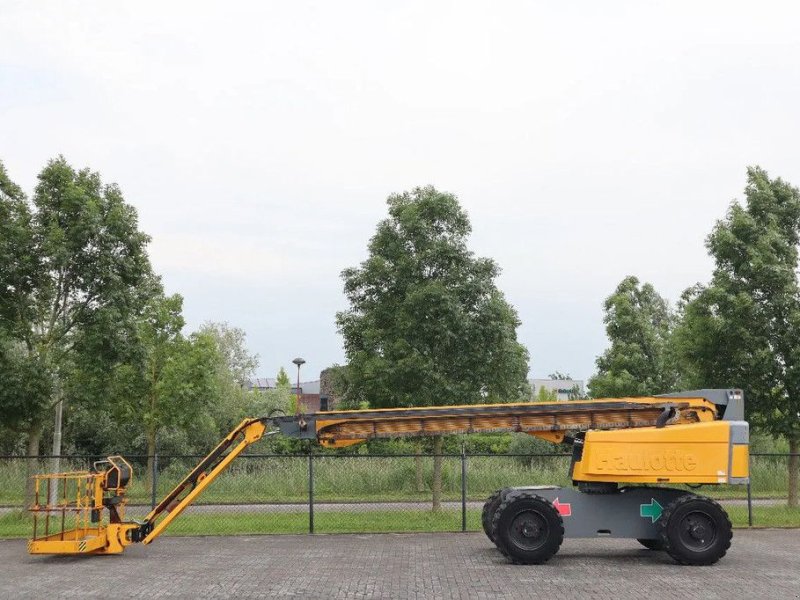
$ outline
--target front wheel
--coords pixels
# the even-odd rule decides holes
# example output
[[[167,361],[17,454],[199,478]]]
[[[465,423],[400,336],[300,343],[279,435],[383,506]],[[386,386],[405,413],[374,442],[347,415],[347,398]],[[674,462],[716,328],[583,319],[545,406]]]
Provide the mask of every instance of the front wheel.
[[[541,564],[550,559],[559,549],[564,537],[564,529],[562,517],[550,501],[531,492],[512,492],[504,495],[494,514],[492,522],[492,534],[497,547],[515,564]]]
[[[661,540],[667,553],[679,563],[687,565],[710,565],[715,563],[726,554],[732,540],[732,526],[727,514],[718,503],[708,498],[692,495],[686,495],[675,500],[667,506],[661,518]]]

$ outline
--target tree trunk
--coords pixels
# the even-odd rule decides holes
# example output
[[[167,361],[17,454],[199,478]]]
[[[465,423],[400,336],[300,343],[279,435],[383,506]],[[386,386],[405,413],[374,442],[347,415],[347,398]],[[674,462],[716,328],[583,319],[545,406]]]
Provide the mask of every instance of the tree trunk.
[[[146,471],[144,479],[146,490],[151,493],[153,481],[152,477],[154,460],[156,451],[156,438],[157,428],[154,426],[149,428],[146,434],[147,438],[147,447],[146,452],[147,456]]]
[[[432,488],[433,494],[432,511],[439,511],[441,508],[442,484],[442,453],[443,439],[441,435],[438,435],[433,438],[433,450],[434,454],[433,463],[433,477]]]
[[[794,438],[789,440],[789,451],[792,456],[789,457],[788,466],[789,474],[788,478],[789,482],[788,489],[788,507],[798,507],[798,481],[800,478],[800,456],[797,455],[800,453],[800,438]]]
[[[423,464],[421,442],[418,441],[416,446],[415,461],[415,470],[416,492],[424,492],[425,488],[424,483]]]
[[[28,432],[28,437],[26,467],[25,503],[25,507],[31,506],[34,502],[34,498],[35,488],[32,476],[39,471],[38,459],[42,428],[42,424],[36,424],[31,426]],[[40,495],[40,501],[46,502],[46,497]],[[41,494],[46,494],[46,490],[40,490]]]

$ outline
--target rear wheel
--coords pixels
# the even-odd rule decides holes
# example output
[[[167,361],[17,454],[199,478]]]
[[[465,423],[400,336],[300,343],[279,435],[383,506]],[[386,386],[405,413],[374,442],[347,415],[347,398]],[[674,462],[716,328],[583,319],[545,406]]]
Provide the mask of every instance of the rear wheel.
[[[533,493],[524,491],[506,493],[495,511],[492,521],[492,534],[497,547],[515,564],[541,564],[551,558],[559,549],[564,537],[563,519],[550,501]]]
[[[482,526],[485,533],[494,544],[495,540],[492,533],[492,520],[495,512],[500,503],[503,490],[501,489],[493,493],[484,504],[482,512]]]
[[[712,565],[725,555],[731,543],[732,533],[732,526],[727,514],[718,503],[708,498],[691,495],[686,495],[675,500],[667,506],[661,518],[661,539],[668,554],[681,564],[690,565]]]
[[[646,539],[640,538],[636,540],[641,544],[641,545],[650,550],[659,551],[664,550],[664,542],[660,539]]]

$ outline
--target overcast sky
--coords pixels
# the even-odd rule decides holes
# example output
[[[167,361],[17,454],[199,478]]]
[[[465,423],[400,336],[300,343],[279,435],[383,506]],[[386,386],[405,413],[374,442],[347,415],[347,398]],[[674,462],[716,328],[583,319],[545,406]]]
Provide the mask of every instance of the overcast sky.
[[[169,292],[183,293],[189,329],[207,320],[226,321],[245,330],[252,350],[261,356],[260,376],[272,376],[298,354],[308,360],[302,379],[315,379],[322,368],[345,359],[333,316],[345,306],[339,273],[362,260],[388,194],[428,183],[456,194],[472,218],[472,250],[495,259],[503,269],[498,283],[523,320],[518,335],[531,352],[531,378],[559,370],[587,379],[606,344],[601,303],[623,276],[636,274],[674,302],[685,287],[709,277],[711,264],[703,245],[705,236],[744,186],[746,165],[755,164],[800,185],[800,10],[795,2],[305,2],[1,2],[0,7],[0,155],[12,177],[30,193],[41,166],[60,152],[76,167],[89,166],[120,186],[153,240],[149,253]]]

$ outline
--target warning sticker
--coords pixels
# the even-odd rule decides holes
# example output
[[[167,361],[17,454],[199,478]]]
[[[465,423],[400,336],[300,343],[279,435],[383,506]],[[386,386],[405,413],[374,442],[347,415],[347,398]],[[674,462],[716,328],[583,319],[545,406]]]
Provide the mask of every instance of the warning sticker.
[[[652,523],[656,522],[660,517],[663,511],[663,508],[658,501],[651,497],[651,503],[641,504],[640,507],[640,516],[644,518],[651,518]]]
[[[571,516],[571,503],[560,503],[558,498],[554,498],[553,505],[562,517],[566,517]]]

